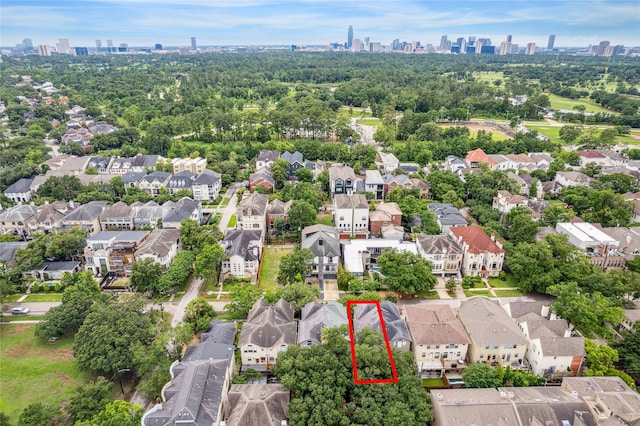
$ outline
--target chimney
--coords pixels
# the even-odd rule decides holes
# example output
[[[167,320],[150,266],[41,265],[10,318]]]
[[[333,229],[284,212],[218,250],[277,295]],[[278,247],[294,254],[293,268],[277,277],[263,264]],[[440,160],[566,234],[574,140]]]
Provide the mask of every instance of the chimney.
[[[493,242],[497,241],[496,240],[496,236],[495,233],[492,233],[490,237]]]
[[[547,304],[543,304],[542,306],[540,315],[545,318],[548,318],[550,309],[550,306]]]
[[[70,200],[68,204],[71,209],[74,209],[75,207],[74,201],[72,200]]]

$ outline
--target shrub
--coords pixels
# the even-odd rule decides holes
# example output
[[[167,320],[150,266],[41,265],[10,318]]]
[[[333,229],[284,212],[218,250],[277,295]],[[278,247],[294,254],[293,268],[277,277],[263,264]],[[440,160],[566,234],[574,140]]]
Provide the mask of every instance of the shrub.
[[[399,299],[398,298],[395,294],[391,293],[387,293],[385,296],[385,300],[394,303],[398,303]]]
[[[49,290],[49,286],[44,284],[40,284],[40,291],[42,291],[47,292]]]
[[[31,286],[31,292],[33,293],[37,293],[39,290],[39,285],[36,283]]]
[[[500,271],[499,274],[499,280],[504,281],[508,280],[507,279],[506,274],[504,271]]]
[[[60,287],[59,283],[56,283],[54,287],[55,292],[59,292],[60,291]]]

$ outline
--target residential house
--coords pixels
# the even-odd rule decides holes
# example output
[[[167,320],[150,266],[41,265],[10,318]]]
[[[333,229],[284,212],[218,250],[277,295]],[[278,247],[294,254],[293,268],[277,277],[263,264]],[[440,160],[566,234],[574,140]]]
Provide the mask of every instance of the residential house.
[[[412,348],[419,373],[432,371],[439,376],[442,371],[465,368],[468,347],[471,342],[462,324],[449,305],[422,305],[404,305],[404,315],[412,340]]]
[[[546,201],[542,199],[529,199],[526,208],[531,212],[531,216],[534,221],[537,221],[544,217],[546,209],[550,206],[550,202]]]
[[[196,158],[175,158],[171,160],[173,174],[177,174],[181,172],[187,171],[192,173],[195,175],[202,173],[206,169],[207,165],[207,159],[198,157]]]
[[[154,201],[150,201],[144,204],[138,202],[134,203],[130,206],[134,208],[134,226],[136,230],[144,227],[150,227],[154,228],[160,224],[167,213],[168,209],[158,204]]]
[[[278,199],[275,199],[268,204],[267,213],[267,218],[268,230],[272,233],[276,232],[274,224],[277,219],[281,219],[288,225],[289,220],[288,213],[294,200],[287,201],[286,203]]]
[[[391,153],[380,152],[379,151],[377,155],[375,162],[377,168],[382,170],[385,174],[392,173],[398,168],[399,168],[400,164],[399,160]]]
[[[514,180],[518,186],[518,190],[519,194],[526,197],[530,196],[533,187],[535,186],[534,192],[536,196],[531,198],[535,199],[544,197],[544,192],[542,183],[537,179],[528,174],[523,174],[519,175],[510,171],[506,174],[510,179]]]
[[[398,175],[386,174],[383,177],[384,182],[385,196],[391,192],[394,188],[398,187],[404,190],[410,190],[413,186],[412,180],[408,178],[408,176],[402,174]]]
[[[250,192],[254,192],[256,187],[262,187],[265,193],[273,192],[275,185],[275,181],[271,172],[270,169],[264,168],[256,172],[250,174],[249,179],[249,186]]]
[[[498,210],[502,215],[506,215],[512,210],[517,207],[527,207],[528,203],[528,199],[524,196],[520,195],[514,195],[509,192],[505,190],[499,190],[497,196],[493,198],[493,203],[492,208]]]
[[[636,222],[634,223],[640,222],[640,192],[634,193],[629,193],[631,192],[623,194],[626,200],[634,203],[633,212],[633,214],[631,218],[631,222]]]
[[[633,330],[636,322],[640,321],[640,309],[636,308],[631,309],[624,309],[624,318],[616,328],[617,337],[623,337],[620,333],[624,333],[625,331],[629,331]]]
[[[314,225],[304,228],[302,235],[301,248],[309,249],[313,255],[313,259],[312,270],[310,275],[316,277],[322,282],[326,279],[336,279],[338,267],[341,255],[340,245],[338,233],[334,228],[323,225]],[[316,232],[310,233],[310,229],[316,227],[322,227]]]
[[[80,270],[80,262],[76,261],[51,261],[45,260],[43,263],[24,272],[23,275],[28,275],[39,280],[59,280],[63,278],[64,274],[71,274]]]
[[[404,227],[401,225],[397,225],[392,223],[388,223],[381,226],[380,231],[381,238],[401,241],[404,240],[405,234]]]
[[[166,184],[171,175],[171,174],[166,172],[160,171],[155,171],[143,177],[138,183],[139,190],[140,189],[153,197],[157,197],[160,193],[160,189],[166,187]]]
[[[334,196],[334,213],[333,217],[335,226],[339,233],[341,238],[366,238],[368,234],[369,210],[368,202],[363,194],[355,194],[351,195],[343,194],[338,194]]]
[[[398,168],[402,170],[408,175],[414,174],[420,172],[420,165],[417,163],[409,162],[405,162],[403,163],[399,163],[399,167]]]
[[[629,162],[628,158],[612,150],[604,149],[598,151],[608,159],[610,166],[607,167],[618,168],[626,168]]]
[[[131,168],[133,172],[142,172],[146,173],[151,172],[156,170],[156,165],[160,160],[164,161],[164,158],[158,155],[150,155],[138,154],[132,158]]]
[[[397,240],[387,239],[354,239],[347,242],[343,241],[342,249],[343,253],[342,261],[345,269],[356,277],[362,277],[371,270],[377,273],[380,271],[376,265],[377,259],[384,250],[393,249],[402,252],[407,252],[417,254],[416,244],[413,242],[405,242]]]
[[[531,171],[537,169],[536,162],[532,158],[525,154],[508,154],[504,156],[510,161],[509,168],[511,169],[518,170],[525,169]]]
[[[146,176],[146,172],[132,172],[134,171],[125,173],[121,176],[125,190],[134,187],[138,187],[141,180]]]
[[[535,162],[536,168],[543,170],[548,170],[549,166],[555,160],[552,156],[546,153],[529,153],[528,156]]]
[[[229,273],[238,278],[243,278],[257,275],[262,254],[262,230],[235,229],[227,231],[222,242],[222,246],[225,252],[226,258],[222,263],[221,274]]]
[[[23,203],[31,201],[31,189],[30,189],[33,179],[22,178],[15,182],[5,189],[4,194],[5,196],[15,203]]]
[[[0,213],[0,234],[11,234],[24,241],[29,234],[28,227],[26,221],[31,217],[36,214],[38,210],[36,206],[32,205],[19,205],[8,209]]]
[[[49,168],[50,171],[60,171],[70,175],[76,175],[83,174],[91,157],[82,157],[72,156],[64,154],[60,154],[44,162]]]
[[[436,222],[440,228],[441,232],[446,233],[453,227],[464,227],[468,225],[468,223],[456,208],[451,203],[429,203],[428,207],[436,216]]]
[[[348,324],[347,311],[343,305],[335,301],[331,301],[326,303],[312,302],[305,305],[301,312],[301,317],[298,326],[297,344],[302,347],[309,347],[322,344],[322,330]]]
[[[449,230],[450,234],[458,243],[462,248],[464,254],[463,256],[462,271],[463,275],[487,275],[493,277],[498,276],[502,268],[505,256],[505,251],[502,247],[502,243],[495,241],[495,236],[489,237],[479,226],[469,226],[465,227],[454,227]]]
[[[82,228],[88,231],[88,235],[90,236],[101,230],[100,222],[99,218],[103,210],[107,207],[107,203],[103,201],[91,201],[91,202],[81,205],[74,209],[62,219],[62,225],[64,229],[68,229],[76,227]]]
[[[146,258],[150,258],[155,262],[161,264],[166,271],[175,257],[181,251],[181,237],[180,230],[176,229],[154,229],[137,249],[134,256],[136,261],[142,260]]]
[[[133,166],[134,158],[128,158],[114,157],[110,163],[108,170],[108,174],[117,175],[122,175],[133,171]]]
[[[431,262],[433,266],[432,273],[443,277],[448,276],[460,276],[461,268],[464,254],[457,241],[450,234],[428,235],[418,234],[416,240],[418,253],[425,259]]]
[[[303,155],[298,151],[293,154],[287,151],[285,151],[280,158],[286,160],[290,165],[287,171],[288,178],[295,176],[296,171],[301,168],[305,168],[305,163],[303,159]]]
[[[561,386],[478,388],[480,389],[434,389],[430,391],[435,421],[434,426],[470,425],[525,426],[557,425],[562,426],[631,425],[640,414],[640,394],[630,389],[619,377],[568,377],[563,379]]]
[[[237,220],[236,225],[236,229],[254,230],[258,230],[262,232],[266,231],[266,216],[267,212],[268,196],[264,194],[253,193],[247,195],[242,199],[237,207],[236,214]]]
[[[468,350],[467,363],[485,363],[493,365],[511,366],[512,369],[518,369],[524,365],[527,348],[527,340],[521,331],[497,302],[484,297],[473,297],[462,301],[458,311],[459,317],[471,341]]]
[[[369,230],[371,235],[378,236],[382,235],[382,227],[389,225],[394,225],[401,226],[402,220],[402,212],[396,202],[383,202],[375,205],[374,210],[369,213]]]
[[[102,231],[115,230],[134,230],[134,208],[120,201],[111,206],[106,206],[103,210],[99,217],[101,228]]]
[[[410,178],[411,183],[414,188],[418,188],[419,192],[419,197],[422,198],[431,198],[431,191],[430,184],[427,180],[416,178]]]
[[[222,184],[221,175],[213,170],[206,169],[197,175],[192,184],[193,199],[197,201],[213,201],[217,200]]]
[[[200,225],[203,221],[202,206],[200,202],[187,197],[183,197],[175,203],[170,201],[166,202],[163,206],[167,211],[162,221],[164,228],[173,228],[180,229],[182,221],[186,219],[190,219],[194,220]]]
[[[449,171],[453,173],[457,173],[460,170],[467,168],[467,163],[461,159],[456,156],[452,155],[448,155],[445,159],[445,161],[442,167],[445,171]]]
[[[613,269],[624,268],[626,264],[625,255],[616,249],[620,246],[620,242],[607,234],[600,229],[589,223],[581,222],[583,223],[558,222],[555,229],[558,233],[564,234],[568,236],[569,243],[584,250],[589,257],[590,263],[600,267],[607,271]]]
[[[114,157],[90,157],[90,158],[86,165],[87,169],[90,168],[95,168],[99,174],[109,174],[109,170]]]
[[[594,179],[580,172],[573,171],[563,172],[557,172],[554,180],[563,187],[574,186],[590,186],[594,181]]]
[[[592,163],[599,166],[604,167],[614,166],[607,157],[597,150],[578,150],[579,159],[579,163],[580,167],[584,168],[588,164]]]
[[[600,229],[619,243],[617,250],[625,256],[626,261],[633,260],[635,256],[640,255],[640,230],[634,227],[627,228],[623,227],[610,227]]]
[[[332,164],[329,170],[331,194],[333,196],[340,194],[352,195],[356,190],[356,177],[352,168],[342,164]]]
[[[506,155],[496,154],[489,154],[488,156],[494,164],[491,168],[491,170],[499,170],[503,171],[516,168],[512,162]]]
[[[279,152],[275,150],[260,150],[256,162],[256,170],[258,171],[265,168],[269,168],[280,156]]]
[[[479,167],[480,163],[487,165],[490,169],[495,170],[497,166],[496,162],[480,148],[476,149],[468,152],[464,160],[468,168],[472,168]]]
[[[380,309],[388,340],[391,346],[396,349],[403,351],[410,351],[410,347],[412,339],[405,321],[400,314],[398,307],[393,303],[387,300],[380,302]],[[353,326],[355,333],[360,333],[366,326],[375,331],[382,333],[380,314],[376,304],[369,303],[367,304],[356,304],[354,308],[353,321]]]
[[[69,203],[62,201],[55,201],[52,203],[46,203],[43,205],[38,207],[37,213],[25,220],[30,234],[37,232],[47,233],[57,231],[63,229],[63,220],[66,215],[73,211],[74,205],[73,201]]]
[[[550,312],[549,305],[539,302],[527,302],[515,301],[503,305],[504,309],[516,323],[528,341],[526,359],[529,365],[529,370],[534,374],[551,380],[569,375],[578,376],[586,355],[583,336],[572,336],[573,327],[568,321],[555,318],[555,315]]]
[[[276,363],[278,355],[286,351],[289,345],[295,345],[297,341],[297,324],[294,320],[294,312],[289,303],[282,298],[272,307],[261,298],[251,308],[241,330],[238,342],[242,363],[242,371],[250,368],[260,371],[267,371]]]
[[[26,247],[29,242],[27,241],[21,241],[19,242],[0,242],[0,269],[4,269],[7,267],[12,268],[16,266],[15,257],[16,250]]]
[[[232,384],[229,390],[228,397],[228,401],[224,409],[225,426],[266,425],[277,425],[282,426],[288,424],[288,406],[290,399],[290,392],[284,388],[282,384],[276,383],[269,383],[267,384]]]
[[[215,342],[203,339],[202,343],[189,346],[186,351],[181,361],[174,362],[170,368],[171,381],[162,388],[162,402],[157,404],[144,414],[140,423],[144,426],[160,426],[180,424],[203,425],[222,425],[224,416],[222,411],[228,400],[228,390],[234,368],[234,351],[233,340],[236,332],[232,332],[230,341]],[[235,331],[235,325],[230,325]],[[224,326],[215,324],[220,327]]]
[[[170,176],[166,183],[165,187],[166,187],[171,195],[175,194],[179,191],[183,190],[187,190],[191,196],[192,190],[193,182],[196,176],[193,172],[189,171],[181,171]]]
[[[315,234],[322,231],[327,232],[325,233],[335,234],[337,239],[337,232],[334,227],[322,224],[316,224],[305,227],[301,231],[301,239],[303,240],[310,237]]]
[[[96,276],[108,273],[118,276],[126,276],[130,275],[132,266],[135,261],[135,253],[138,248],[149,235],[149,231],[101,231],[91,236],[86,239],[86,245],[84,249],[85,269],[92,272]]]
[[[384,181],[381,174],[378,170],[365,170],[365,191],[374,194],[374,200],[384,200]]]

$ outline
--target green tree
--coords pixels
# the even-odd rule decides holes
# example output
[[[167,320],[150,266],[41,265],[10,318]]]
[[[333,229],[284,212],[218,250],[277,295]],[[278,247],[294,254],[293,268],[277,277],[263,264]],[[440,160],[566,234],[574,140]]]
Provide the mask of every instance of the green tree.
[[[224,250],[219,244],[210,244],[204,246],[201,252],[196,256],[195,261],[194,275],[198,278],[204,279],[205,278],[212,275],[217,278],[222,263],[226,257]]]
[[[172,289],[186,281],[191,273],[193,264],[195,259],[193,252],[187,250],[183,250],[176,256],[168,269],[155,284],[155,285],[150,291],[157,294],[164,294],[168,292]]]
[[[288,170],[290,166],[289,162],[280,158],[275,161],[270,166],[273,178],[275,182],[276,189],[281,189],[284,185],[288,178]]]
[[[101,411],[110,400],[112,388],[112,384],[106,379],[100,376],[94,382],[90,382],[79,386],[74,389],[73,393],[64,409],[70,420],[73,424],[79,422],[88,420]]]
[[[465,388],[493,388],[501,385],[501,383],[497,376],[496,371],[488,365],[483,363],[479,363],[477,364],[471,364],[462,372]]]
[[[163,273],[163,269],[161,264],[156,262],[153,258],[146,258],[136,261],[133,265],[130,280],[132,286],[140,291],[146,292],[154,290]]]
[[[613,343],[612,346],[618,351],[620,359],[624,366],[624,370],[628,373],[634,376],[640,376],[640,322],[636,322],[631,330],[627,330],[622,333],[622,339]]]
[[[76,426],[137,426],[141,424],[141,421],[144,410],[139,405],[130,403],[122,400],[116,400],[105,405],[104,408],[89,420],[77,423]]]
[[[531,218],[531,211],[524,207],[516,207],[509,212],[505,217],[504,223],[505,237],[510,242],[515,245],[522,243],[534,243],[537,231],[537,223]]]
[[[418,255],[408,252],[401,252],[392,248],[391,250],[384,250],[377,260],[378,265],[381,273],[385,277],[383,281],[391,291],[398,291],[409,294],[414,294],[418,292],[432,289],[436,283],[436,279],[432,274],[432,264]]]
[[[291,205],[289,212],[289,222],[294,229],[302,229],[305,227],[316,223],[316,210],[313,205],[305,201],[299,200],[295,200]]]
[[[243,284],[245,285],[234,286],[230,292],[230,296],[231,302],[225,306],[225,310],[229,311],[233,315],[240,318],[246,317],[253,304],[263,295],[264,291],[251,284]]]
[[[304,281],[305,277],[311,272],[312,268],[311,263],[313,260],[313,255],[309,249],[297,248],[292,253],[282,256],[280,261],[279,270],[277,278],[277,282],[282,285],[293,284],[291,283]]]
[[[507,259],[507,265],[518,281],[521,289],[527,292],[536,291],[545,293],[548,287],[556,283],[559,278],[559,271],[556,270],[553,255],[551,249],[543,243],[520,243],[511,250]]]
[[[276,294],[278,300],[281,298],[290,303],[295,312],[299,312],[307,304],[320,298],[320,291],[318,287],[300,282],[294,282],[278,290]]]
[[[296,170],[295,174],[297,178],[298,178],[300,182],[304,182],[311,183],[313,180],[314,175],[312,170],[303,167],[297,170]]]
[[[188,303],[185,309],[185,322],[186,322],[192,325],[194,331],[203,331],[207,329],[211,321],[216,315],[215,311],[205,298],[201,297],[197,297]]]
[[[58,408],[54,405],[37,402],[29,405],[23,410],[18,419],[17,426],[54,426],[58,424],[59,414]]]
[[[87,317],[75,336],[73,348],[74,356],[80,367],[96,374],[111,376],[120,369],[129,369],[135,373],[138,367],[134,361],[131,343],[136,342],[149,346],[154,341],[154,332],[150,316],[141,313],[142,301],[138,299],[126,299],[113,303],[96,305]]]

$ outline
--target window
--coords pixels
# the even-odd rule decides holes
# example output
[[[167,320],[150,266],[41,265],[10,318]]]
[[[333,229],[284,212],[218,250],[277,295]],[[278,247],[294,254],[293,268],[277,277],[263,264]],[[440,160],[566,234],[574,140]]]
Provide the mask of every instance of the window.
[[[498,345],[488,345],[484,347],[486,348],[484,349],[498,349]]]
[[[514,344],[507,344],[503,346],[505,347],[503,348],[508,349],[514,349],[518,346]]]
[[[260,227],[260,224],[253,224],[253,228],[255,229]]]
[[[437,359],[441,358],[440,357],[440,352],[435,352],[434,358]]]
[[[421,356],[423,357],[421,358],[425,358],[426,357],[426,353],[424,351]]]
[[[451,349],[458,348],[458,345],[456,344],[450,344],[446,345],[447,350],[448,349]]]

